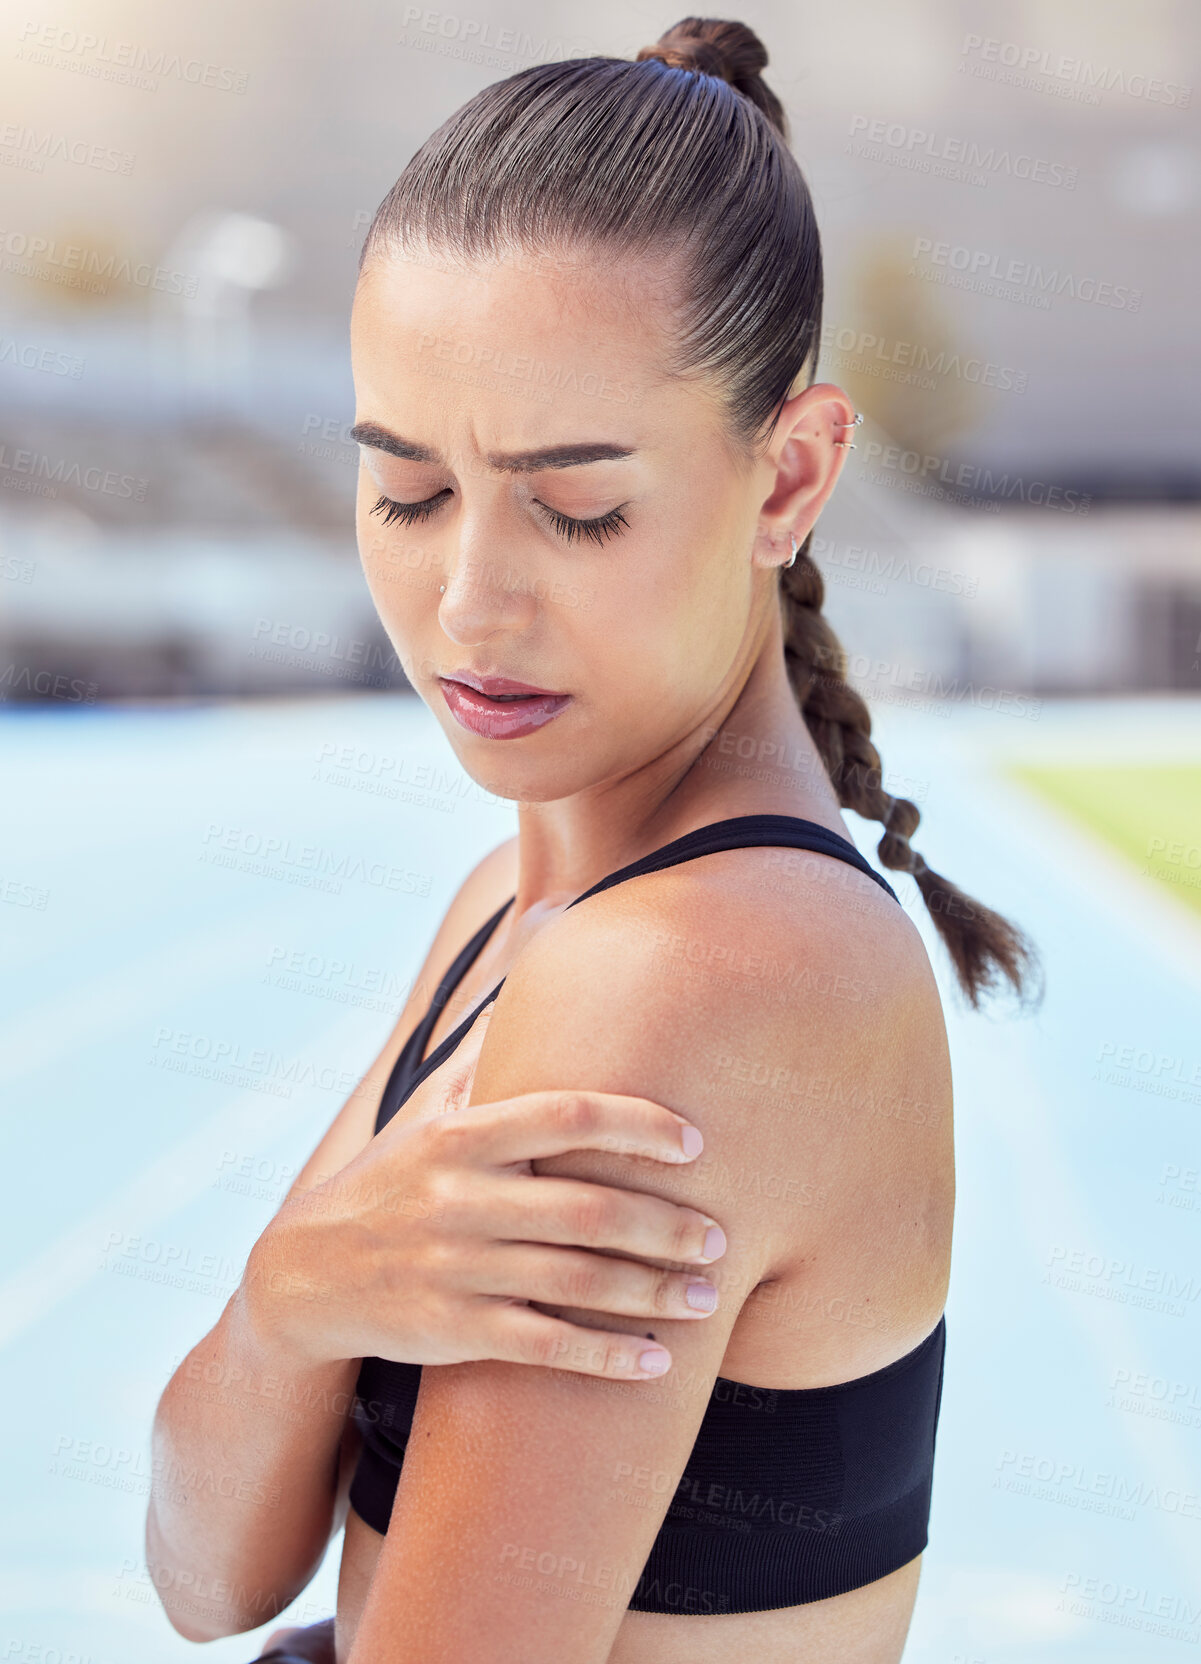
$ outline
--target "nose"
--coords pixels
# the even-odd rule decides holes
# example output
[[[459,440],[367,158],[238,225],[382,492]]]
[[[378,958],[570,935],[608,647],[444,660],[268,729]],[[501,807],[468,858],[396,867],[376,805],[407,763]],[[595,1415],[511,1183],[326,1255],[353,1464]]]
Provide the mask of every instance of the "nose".
[[[523,584],[511,561],[502,555],[459,548],[454,564],[444,569],[438,596],[438,618],[442,628],[450,639],[463,646],[475,645],[495,635],[519,632],[527,627],[531,620],[536,601],[529,585]]]

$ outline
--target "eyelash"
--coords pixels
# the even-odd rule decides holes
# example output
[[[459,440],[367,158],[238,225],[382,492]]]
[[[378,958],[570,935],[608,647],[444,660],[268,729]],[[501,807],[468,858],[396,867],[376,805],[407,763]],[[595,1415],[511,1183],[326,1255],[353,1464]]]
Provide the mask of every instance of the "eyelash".
[[[619,508],[602,516],[588,520],[574,519],[540,504],[546,514],[550,516],[555,529],[569,543],[577,537],[587,537],[599,544],[617,533],[619,527],[629,527]],[[440,495],[414,503],[405,503],[381,496],[369,512],[374,514],[385,510],[382,523],[386,526],[397,520],[404,524],[411,524],[430,516],[441,497]]]

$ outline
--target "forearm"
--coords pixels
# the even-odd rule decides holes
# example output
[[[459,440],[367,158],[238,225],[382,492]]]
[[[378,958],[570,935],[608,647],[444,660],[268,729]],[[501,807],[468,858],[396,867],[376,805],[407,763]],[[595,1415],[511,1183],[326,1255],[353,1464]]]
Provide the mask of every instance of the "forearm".
[[[242,1632],[270,1621],[305,1587],[322,1560],[333,1524],[340,1450],[359,1367],[358,1358],[312,1363],[266,1335],[252,1317],[245,1280],[229,1301],[216,1325],[179,1365],[159,1401],[152,1432],[153,1489],[147,1516],[146,1545],[148,1570],[174,1628],[188,1639],[202,1641]]]

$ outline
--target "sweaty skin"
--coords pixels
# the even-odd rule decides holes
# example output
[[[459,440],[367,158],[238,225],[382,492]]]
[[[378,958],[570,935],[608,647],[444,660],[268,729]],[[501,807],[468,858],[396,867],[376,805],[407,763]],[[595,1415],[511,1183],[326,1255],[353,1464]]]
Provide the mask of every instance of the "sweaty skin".
[[[358,424],[371,423],[375,442],[363,445],[356,513],[361,559],[376,607],[406,671],[468,775],[485,791],[517,803],[519,827],[511,868],[480,901],[479,924],[511,894],[517,899],[430,1036],[431,1051],[542,930],[554,930],[567,901],[616,868],[694,826],[741,813],[797,814],[847,836],[847,827],[786,678],[776,568],[815,523],[848,453],[835,444],[855,415],[843,390],[824,382],[792,394],[761,457],[747,466],[728,444],[718,394],[709,384],[668,379],[660,355],[673,327],[668,270],[534,261],[526,256],[473,269],[414,259],[366,267],[356,293],[351,332]],[[823,1157],[837,1230],[817,1253],[781,1242],[772,1295],[806,1294],[807,1321],[782,1328],[765,1300],[748,1298],[728,1343],[721,1374],[778,1388],[824,1385],[867,1373],[906,1353],[934,1326],[946,1300],[954,1190],[949,1066],[938,998],[914,927],[888,897],[848,910],[796,852],[757,849],[705,857],[702,884],[725,885],[753,946],[786,946],[806,929],[836,964],[894,979],[906,1020],[889,1039],[888,1071],[931,1112],[923,1129],[882,1142],[872,1130],[846,1132]],[[624,1613],[608,1664],[727,1664],[732,1653],[775,1664],[893,1664],[900,1658],[920,1575],[920,1556],[889,1576],[842,1596],[787,1609],[719,1617]],[[571,696],[556,718],[520,740],[493,740],[468,731],[453,716],[438,680],[460,671],[502,675]],[[335,1664],[361,1664],[354,1646],[384,1540],[352,1512],[346,1518],[338,1597]],[[566,467],[505,466],[515,453],[591,442],[628,453]],[[910,1193],[924,1197],[924,1227],[900,1245],[892,1218],[869,1198]],[[782,1004],[771,1046],[785,1069],[800,1061],[796,1014]],[[824,1317],[821,1289],[876,1311],[872,1328]],[[456,365],[541,365],[546,400],[501,370],[456,374]],[[584,520],[621,517],[611,534],[564,536],[556,516]],[[852,1049],[828,1061],[833,1081],[863,1079],[865,1058]],[[374,511],[380,499],[426,506],[410,524]],[[795,1177],[809,1181],[801,1139]],[[765,1201],[761,1229],[780,1229]]]

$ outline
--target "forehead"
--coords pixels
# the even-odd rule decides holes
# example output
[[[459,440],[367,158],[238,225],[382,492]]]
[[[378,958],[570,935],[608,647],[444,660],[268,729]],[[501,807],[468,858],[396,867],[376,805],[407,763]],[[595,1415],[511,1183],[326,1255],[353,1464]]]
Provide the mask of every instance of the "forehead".
[[[672,331],[670,272],[661,264],[630,265],[618,273],[595,261],[514,254],[492,262],[466,265],[439,258],[382,257],[364,268],[356,289],[351,321],[351,350],[359,419],[393,420],[406,432],[431,411],[466,418],[482,438],[512,448],[587,427],[588,437],[630,442],[635,429],[650,431],[672,422],[694,429],[712,422],[711,401],[699,396],[697,383],[668,375],[665,362]]]

